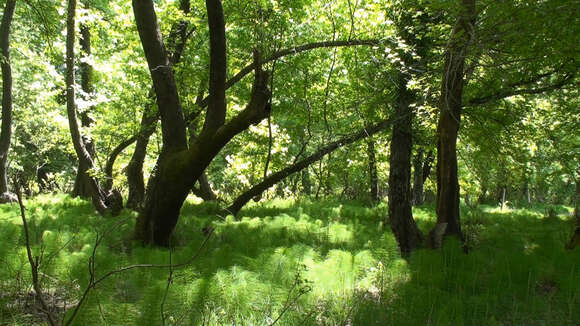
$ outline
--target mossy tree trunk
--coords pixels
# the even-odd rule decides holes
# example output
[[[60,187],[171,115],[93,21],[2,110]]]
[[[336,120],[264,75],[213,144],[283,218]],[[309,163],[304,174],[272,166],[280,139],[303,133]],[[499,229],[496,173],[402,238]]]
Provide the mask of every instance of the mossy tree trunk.
[[[12,90],[12,72],[10,60],[10,40],[11,26],[16,4],[16,0],[7,0],[6,3],[0,27],[0,48],[2,56],[1,66],[2,74],[2,124],[0,134],[0,203],[17,201],[15,195],[9,192],[8,186],[7,161],[11,141],[12,129],[13,95]]]
[[[446,52],[439,105],[440,113],[438,125],[437,177],[437,224],[446,224],[446,234],[458,236],[462,240],[463,238],[460,221],[459,206],[459,191],[457,157],[456,143],[460,125],[464,79],[464,68],[468,48],[473,36],[476,13],[475,6],[475,0],[460,0],[461,9],[455,25],[452,31]]]
[[[207,0],[206,4],[210,38],[210,82],[209,99],[204,128],[188,147],[186,132],[186,126],[172,68],[162,39],[152,0],[133,0],[133,6],[137,27],[150,71],[154,86],[161,120],[163,147],[152,176],[148,183],[143,208],[139,215],[136,227],[137,238],[148,244],[167,246],[171,235],[178,220],[179,212],[187,195],[208,165],[223,147],[236,135],[245,130],[252,124],[258,123],[268,116],[270,112],[267,104],[271,94],[267,87],[268,74],[261,69],[261,56],[255,52],[255,78],[250,101],[247,107],[229,122],[225,123],[226,101],[225,95],[226,85],[226,49],[225,22],[221,0]]]

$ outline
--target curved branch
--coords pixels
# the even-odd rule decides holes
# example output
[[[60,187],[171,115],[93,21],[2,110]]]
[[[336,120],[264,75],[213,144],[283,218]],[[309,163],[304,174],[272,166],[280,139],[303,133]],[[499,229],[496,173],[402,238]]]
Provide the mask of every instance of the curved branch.
[[[319,48],[339,47],[352,46],[375,46],[381,44],[381,40],[368,39],[370,40],[349,40],[327,41],[315,42],[281,50],[274,53],[269,57],[263,60],[260,64],[266,64],[286,56],[300,53]],[[225,83],[225,90],[229,89],[253,71],[256,67],[256,63],[255,61],[242,69]],[[207,107],[209,100],[209,96],[198,103],[202,107]]]
[[[114,164],[117,158],[125,149],[136,141],[139,135],[134,135],[121,143],[114,148],[109,157],[106,163],[105,168],[105,175],[106,179],[104,187],[104,191],[108,192],[112,189],[113,183],[113,170]]]

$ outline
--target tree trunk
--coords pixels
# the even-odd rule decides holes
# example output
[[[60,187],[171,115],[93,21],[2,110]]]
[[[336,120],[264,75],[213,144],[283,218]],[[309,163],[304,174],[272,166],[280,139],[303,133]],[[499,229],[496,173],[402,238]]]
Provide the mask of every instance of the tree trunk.
[[[90,177],[87,172],[91,167],[88,166],[86,162],[79,160],[78,167],[72,194],[73,197],[90,198],[91,194]],[[92,80],[93,72],[93,68],[87,59],[81,62],[81,87],[85,101],[90,101],[93,90]],[[85,24],[81,24],[80,29],[81,36],[80,43],[82,54],[84,58],[89,58],[91,54],[91,37],[89,27]],[[84,110],[79,114],[81,122],[81,126],[88,129],[94,122],[88,113],[94,108],[90,107]],[[90,138],[83,136],[83,141],[89,155],[94,159],[96,154],[94,146],[94,142]],[[85,4],[85,9],[89,8],[88,1]]]
[[[10,39],[11,25],[17,0],[7,0],[0,27],[0,45],[2,57],[1,65],[2,75],[2,124],[0,134],[0,203],[12,202],[16,201],[16,196],[8,191],[7,160],[11,141],[12,127],[13,96],[12,91],[12,75],[10,59]]]
[[[376,203],[380,200],[379,196],[378,173],[377,174],[376,157],[375,144],[374,140],[371,136],[367,142],[367,154],[369,162],[370,189],[371,202]]]
[[[302,170],[301,177],[301,182],[303,190],[303,191],[306,195],[310,195],[312,190],[312,185],[308,168],[304,168],[306,169]]]
[[[184,119],[173,73],[160,32],[152,0],[133,0],[132,3],[137,27],[153,82],[161,121],[163,145],[155,170],[148,184],[143,208],[139,215],[136,226],[136,236],[146,244],[167,245],[172,232],[177,222],[180,208],[185,198],[195,182],[221,149],[234,137],[254,124],[258,123],[270,115],[271,107],[268,103],[271,95],[268,85],[269,73],[262,70],[263,64],[284,56],[306,51],[315,48],[337,46],[374,45],[378,42],[374,40],[356,40],[313,43],[276,52],[266,60],[262,60],[261,54],[255,50],[253,63],[247,66],[226,82],[226,49],[225,22],[221,0],[206,0],[207,15],[210,38],[210,85],[208,97],[199,102],[200,107],[207,107],[203,130],[188,148]],[[225,90],[254,70],[254,79],[250,100],[246,108],[233,117],[229,122],[225,122],[226,110]]]
[[[145,197],[145,184],[143,174],[143,167],[147,152],[147,148],[150,138],[155,131],[159,114],[154,112],[153,103],[148,103],[144,110],[140,125],[140,129],[134,151],[126,170],[126,174],[129,190],[127,203],[127,207],[133,209],[138,210],[141,206]],[[187,30],[190,24],[185,20],[177,22],[172,28],[168,40],[168,48],[170,53],[167,53],[169,62],[173,67],[180,62],[187,40]],[[180,0],[180,9],[185,16],[190,13],[190,0]],[[149,99],[153,100],[155,93],[154,85],[150,90]]]
[[[195,183],[212,160],[231,139],[251,125],[258,123],[271,114],[268,102],[271,94],[268,88],[268,74],[262,70],[262,61],[259,52],[254,52],[255,76],[250,102],[247,107],[226,124],[225,119],[226,103],[225,99],[226,59],[225,23],[221,1],[217,0],[207,0],[206,4],[210,38],[210,85],[209,100],[204,127],[199,136],[195,138],[188,148],[185,123],[172,68],[160,32],[152,0],[133,0],[133,6],[137,27],[152,78],[161,119],[163,146],[152,176],[149,181],[143,207],[136,224],[136,235],[143,243],[167,246],[174,228],[177,223],[182,204]]]
[[[143,201],[145,196],[145,185],[143,175],[143,167],[147,151],[147,147],[151,136],[155,131],[158,118],[158,114],[153,112],[153,104],[147,104],[141,120],[139,135],[138,133],[134,151],[126,170],[126,174],[129,190],[128,194],[127,207],[133,209],[138,209]]]
[[[94,165],[92,158],[88,151],[81,135],[77,117],[77,113],[75,99],[75,54],[74,50],[75,40],[75,22],[76,0],[69,0],[67,8],[67,23],[66,46],[66,76],[65,80],[66,86],[67,113],[71,137],[75,151],[80,162],[89,169],[93,169]],[[118,192],[108,194],[103,191],[95,177],[88,176],[89,186],[90,186],[92,202],[95,207],[100,214],[104,214],[109,210],[114,216],[119,212],[122,205],[122,199]],[[110,211],[109,207],[113,208]]]
[[[213,191],[209,182],[207,175],[208,174],[204,171],[201,175],[198,180],[199,186],[199,188],[193,188],[192,191],[195,195],[201,198],[205,201],[213,201],[217,200],[217,197]]]
[[[438,128],[437,179],[437,224],[447,224],[445,234],[458,236],[463,241],[463,235],[461,229],[459,209],[459,189],[456,144],[461,115],[464,80],[464,66],[468,47],[474,32],[474,23],[476,14],[475,7],[475,0],[460,0],[461,11],[451,34],[446,53],[439,105],[440,113]]]
[[[366,137],[371,136],[387,128],[393,123],[393,119],[389,119],[372,126],[364,129],[352,135],[346,136],[323,147],[313,154],[289,166],[278,172],[271,174],[261,182],[255,185],[250,189],[238,196],[234,202],[228,207],[228,212],[236,216],[241,208],[254,197],[259,195],[263,192],[294,173],[307,169],[311,164],[321,160],[326,155],[331,153],[337,149],[355,142]]]
[[[412,216],[410,179],[411,173],[412,127],[413,110],[410,106],[413,102],[415,97],[413,93],[407,89],[407,84],[410,78],[402,72],[398,72],[396,90],[395,115],[396,118],[393,129],[390,151],[390,159],[388,205],[389,209],[389,223],[399,245],[402,255],[406,256],[415,248],[421,244],[423,237],[422,233],[417,226]]]
[[[114,176],[113,174],[114,164],[117,158],[126,148],[132,144],[137,140],[137,136],[134,136],[127,139],[115,147],[109,156],[105,166],[105,183],[104,188],[106,192],[112,191],[113,186],[113,182]]]
[[[418,206],[423,204],[424,200],[424,192],[423,169],[423,158],[424,150],[421,146],[417,151],[413,164],[414,173],[413,174],[413,205]]]

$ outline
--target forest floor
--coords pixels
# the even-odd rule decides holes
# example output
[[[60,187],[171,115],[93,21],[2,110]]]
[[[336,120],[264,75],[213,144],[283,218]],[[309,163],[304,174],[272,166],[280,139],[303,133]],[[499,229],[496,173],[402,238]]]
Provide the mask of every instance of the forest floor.
[[[254,204],[240,213],[242,220],[236,221],[232,216],[220,217],[216,204],[185,205],[174,239],[174,250],[138,247],[131,239],[136,214],[125,210],[120,217],[98,217],[90,203],[62,195],[36,197],[25,202],[34,256],[40,256],[40,274],[46,302],[70,313],[90,281],[89,262],[93,254],[96,280],[110,271],[134,264],[179,264],[195,258],[191,264],[179,267],[142,267],[114,274],[91,290],[73,325],[468,325],[580,325],[580,249],[565,251],[564,246],[573,229],[568,206],[550,206],[556,214],[547,214],[547,206],[501,210],[495,207],[462,208],[462,219],[470,250],[466,255],[458,242],[449,238],[441,250],[418,250],[407,260],[401,259],[391,230],[380,223],[388,211],[385,203],[373,208],[357,202],[276,200],[261,204]],[[0,205],[0,325],[24,325],[41,324],[41,308],[34,302],[19,205]],[[414,208],[414,215],[421,230],[428,231],[435,221],[433,206]],[[102,240],[94,251],[97,234]]]

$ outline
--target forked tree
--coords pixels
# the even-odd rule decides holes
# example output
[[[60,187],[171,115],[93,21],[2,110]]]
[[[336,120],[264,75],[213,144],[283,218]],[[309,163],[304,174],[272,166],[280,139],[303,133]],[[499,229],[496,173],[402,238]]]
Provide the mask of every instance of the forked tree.
[[[152,175],[148,182],[144,201],[136,225],[136,236],[145,243],[166,246],[178,220],[180,210],[188,194],[205,169],[220,151],[233,137],[269,116],[271,91],[268,87],[269,73],[263,69],[263,65],[283,56],[323,47],[358,45],[376,45],[378,41],[360,41],[354,40],[312,43],[279,51],[264,60],[259,51],[254,51],[254,61],[229,80],[226,79],[227,73],[225,19],[221,0],[206,0],[207,16],[210,38],[210,66],[209,97],[199,102],[200,107],[206,107],[203,127],[197,136],[188,143],[186,124],[169,56],[163,41],[152,0],[133,0],[133,7],[136,23],[154,86],[161,124],[163,145]],[[245,108],[230,120],[226,122],[226,90],[253,71],[254,78],[251,96]]]

